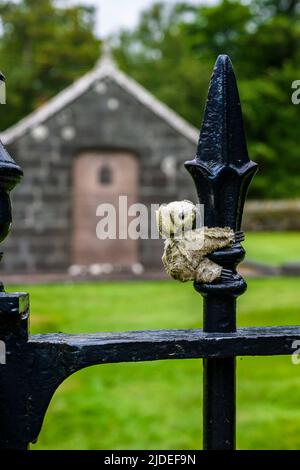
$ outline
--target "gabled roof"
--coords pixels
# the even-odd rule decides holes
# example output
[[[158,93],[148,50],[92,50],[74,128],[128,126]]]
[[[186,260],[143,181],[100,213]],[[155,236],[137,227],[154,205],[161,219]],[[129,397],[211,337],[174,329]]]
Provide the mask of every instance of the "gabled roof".
[[[189,140],[197,144],[199,135],[199,131],[164,104],[157,99],[138,83],[127,75],[118,69],[114,62],[109,58],[105,57],[104,59],[98,62],[95,68],[76,81],[39,108],[2,133],[0,135],[1,140],[5,144],[10,144],[34,127],[43,123],[89,89],[95,83],[108,78],[114,81],[122,88],[137,99],[141,103],[170,125],[174,129]]]

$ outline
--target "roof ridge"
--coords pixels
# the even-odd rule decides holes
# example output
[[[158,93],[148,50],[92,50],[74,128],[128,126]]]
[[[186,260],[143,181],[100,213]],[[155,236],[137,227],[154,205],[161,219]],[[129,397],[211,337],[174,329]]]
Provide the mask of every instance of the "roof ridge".
[[[159,117],[163,119],[172,127],[188,139],[196,143],[198,143],[199,131],[165,104],[158,99],[141,85],[122,71],[111,61],[103,61],[95,65],[94,69],[87,73],[60,92],[53,97],[43,105],[10,127],[0,134],[0,138],[5,145],[9,144],[23,135],[33,127],[44,122],[77,98],[90,88],[92,84],[99,80],[106,78],[111,78],[130,94],[155,113]]]

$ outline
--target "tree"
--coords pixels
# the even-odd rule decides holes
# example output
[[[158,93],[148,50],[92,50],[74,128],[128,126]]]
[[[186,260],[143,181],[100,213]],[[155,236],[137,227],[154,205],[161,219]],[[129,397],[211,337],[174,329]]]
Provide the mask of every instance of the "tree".
[[[249,0],[250,5],[255,11],[257,16],[262,16],[263,18],[275,16],[278,14],[282,14],[290,16],[299,14],[299,0]]]
[[[122,69],[127,72],[164,102],[168,104],[191,122],[195,122],[200,126],[201,110],[201,105],[204,101],[206,90],[206,86],[211,70],[211,63],[202,63],[199,69],[199,63],[192,54],[190,41],[187,35],[181,33],[181,26],[195,11],[195,7],[185,3],[180,3],[172,6],[162,3],[156,3],[142,14],[138,27],[133,32],[123,31],[119,34],[115,55]],[[203,93],[199,101],[199,93]]]
[[[117,46],[117,56],[123,68],[197,127],[206,95],[209,72],[218,54],[227,53],[233,59],[239,83],[251,158],[259,163],[262,170],[254,180],[250,193],[250,197],[300,197],[300,134],[297,129],[300,108],[291,104],[291,85],[293,81],[300,78],[300,0],[255,0],[246,2],[241,0],[223,0],[215,5],[190,6],[187,2],[171,7],[159,2],[143,14],[136,30],[132,32],[124,31],[120,34]]]
[[[93,8],[84,6],[66,6],[66,2],[62,1],[58,4],[53,0],[22,0],[18,2],[0,0],[0,13],[1,23],[0,44],[1,70],[7,77],[7,105],[4,112],[0,113],[0,129],[4,129],[42,104],[92,67],[99,55],[99,41],[94,34],[95,12]]]

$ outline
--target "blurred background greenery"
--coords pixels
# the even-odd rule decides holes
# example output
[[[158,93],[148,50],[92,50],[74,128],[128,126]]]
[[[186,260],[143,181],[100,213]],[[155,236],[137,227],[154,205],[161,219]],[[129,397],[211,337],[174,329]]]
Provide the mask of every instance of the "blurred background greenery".
[[[300,0],[222,0],[213,4],[189,2],[154,2],[141,16],[136,28],[121,31],[113,35],[114,54],[121,68],[193,124],[199,127],[211,69],[218,53],[226,53],[231,56],[236,69],[243,106],[251,158],[260,164],[260,170],[251,187],[250,198],[283,198],[300,197],[300,160],[299,156],[300,136],[297,125],[300,115],[300,108],[291,102],[292,82],[300,78]],[[0,116],[0,130],[6,128],[47,100],[90,69],[98,58],[100,41],[95,34],[96,1],[93,6],[82,5],[66,1],[44,0],[0,0],[0,46],[1,68],[9,77],[9,107]]]

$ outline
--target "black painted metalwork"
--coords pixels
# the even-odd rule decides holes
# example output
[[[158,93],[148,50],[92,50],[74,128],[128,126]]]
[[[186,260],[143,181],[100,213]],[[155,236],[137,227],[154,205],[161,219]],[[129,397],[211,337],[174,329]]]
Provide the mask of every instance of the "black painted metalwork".
[[[24,293],[7,293],[0,287],[0,339],[6,344],[6,365],[0,365],[0,449],[27,449],[30,443],[37,440],[51,398],[61,383],[74,372],[96,364],[174,359],[204,358],[204,449],[232,449],[235,445],[235,357],[239,355],[277,355],[290,354],[294,351],[293,342],[300,339],[300,327],[280,327],[236,329],[236,298],[246,290],[246,283],[235,269],[244,256],[244,251],[240,244],[240,224],[248,186],[256,170],[256,165],[249,161],[243,127],[239,98],[232,66],[227,56],[219,56],[213,74],[196,159],[185,164],[194,179],[201,203],[205,204],[205,221],[208,226],[230,227],[237,232],[236,243],[230,248],[217,251],[210,258],[224,267],[221,281],[210,284],[195,284],[195,288],[204,298],[204,330],[166,330],[80,335],[51,334],[29,336],[29,306],[28,295]],[[22,177],[22,171],[0,145],[0,240],[5,239],[11,222],[9,192]]]
[[[229,57],[222,54],[217,60],[212,77],[195,161],[185,163],[194,180],[200,201],[204,206],[204,222],[209,227],[229,227],[236,231],[240,230],[243,208],[249,184],[257,169],[257,165],[249,160],[244,130],[239,96],[234,73]],[[235,357],[221,359],[204,359],[204,449],[235,449]],[[220,282],[211,284],[195,284],[195,289],[204,296],[204,332],[231,332],[236,330],[236,298],[246,291],[246,283],[236,270],[236,266],[243,258],[245,253],[239,242],[231,248],[217,251],[210,258],[226,269],[226,278]]]

